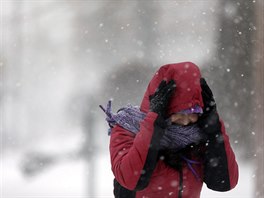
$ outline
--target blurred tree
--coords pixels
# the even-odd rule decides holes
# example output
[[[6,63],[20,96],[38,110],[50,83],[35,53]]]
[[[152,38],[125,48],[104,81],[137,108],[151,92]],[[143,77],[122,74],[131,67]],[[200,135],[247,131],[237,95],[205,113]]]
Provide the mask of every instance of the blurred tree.
[[[96,105],[97,98],[100,96],[96,95],[98,94],[92,95],[85,93],[81,93],[79,96],[74,102],[77,102],[76,110],[80,112],[80,123],[82,128],[83,136],[83,142],[82,147],[80,151],[80,157],[81,157],[86,160],[87,164],[87,168],[86,166],[87,172],[86,178],[87,184],[87,196],[91,196],[95,194],[96,180],[96,171],[98,171],[96,168],[96,155],[98,152],[98,146],[96,145],[98,137],[95,132],[95,128],[96,122],[95,118],[96,118],[95,112],[98,105]]]
[[[252,74],[253,70],[252,63],[252,57],[253,53],[252,44],[253,34],[255,30],[254,17],[253,1],[249,1],[239,0],[235,1],[229,0],[219,1],[219,33],[215,42],[216,48],[215,56],[211,59],[203,73],[209,79],[209,83],[214,90],[219,111],[226,124],[226,127],[231,137],[232,143],[239,152],[243,158],[247,158],[251,157],[254,150],[252,133],[253,127],[252,99],[256,92],[253,86],[253,78]]]
[[[264,38],[263,34],[264,30],[264,23],[263,25],[264,17],[263,15],[264,11],[264,2],[261,0],[257,0],[255,6],[256,24],[257,30],[255,34],[254,45],[254,60],[253,64],[254,68],[254,77],[255,87],[256,93],[254,99],[254,106],[255,132],[252,134],[255,135],[255,152],[254,156],[256,157],[256,173],[255,171],[256,179],[256,183],[254,193],[255,191],[254,197],[259,198],[264,197],[264,139],[264,109],[263,111],[264,105],[264,72],[263,68],[264,62],[263,56],[264,50]]]
[[[25,42],[21,36],[24,31],[24,20],[21,16],[23,15],[25,10],[23,1],[14,3],[10,2],[1,2],[3,7],[3,13],[1,15],[3,25],[3,29],[0,31],[3,31],[1,47],[3,51],[1,53],[1,69],[3,80],[3,95],[1,95],[2,101],[2,106],[5,117],[4,116],[3,142],[3,146],[9,149],[13,147],[14,149],[14,145],[19,146],[23,146],[23,142],[25,134],[21,133],[19,126],[21,123],[22,125],[26,118],[23,117],[25,105],[21,101],[21,96],[23,93],[21,87],[23,83],[22,73],[24,72],[22,66],[25,61],[24,54],[25,46]],[[16,123],[14,125],[14,119]],[[6,11],[9,10],[9,13]]]

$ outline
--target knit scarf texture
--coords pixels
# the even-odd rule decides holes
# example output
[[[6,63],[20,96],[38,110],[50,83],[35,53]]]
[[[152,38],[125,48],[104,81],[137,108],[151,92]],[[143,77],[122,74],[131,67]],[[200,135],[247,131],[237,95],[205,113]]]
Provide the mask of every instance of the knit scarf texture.
[[[167,119],[166,122],[167,127],[165,128],[165,132],[163,136],[160,141],[160,149],[173,149],[175,152],[193,143],[197,144],[202,140],[202,135],[200,127],[195,123],[190,125],[184,126],[170,123],[170,119]],[[117,113],[112,113],[111,102],[112,101],[108,101],[105,109],[101,104],[100,107],[106,114],[106,120],[110,127],[108,131],[108,135],[111,135],[111,129],[117,124],[123,128],[135,134],[137,134],[140,130],[140,122],[146,117],[146,113],[142,112],[138,106],[133,106],[129,104],[126,106],[118,110]],[[195,110],[191,110],[191,112],[196,112]]]

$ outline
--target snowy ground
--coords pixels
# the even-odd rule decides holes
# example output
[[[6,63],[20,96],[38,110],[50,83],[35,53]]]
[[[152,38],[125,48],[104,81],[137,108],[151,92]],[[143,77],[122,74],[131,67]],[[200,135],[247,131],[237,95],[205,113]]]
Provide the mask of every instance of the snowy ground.
[[[3,157],[2,178],[2,187],[1,198],[73,198],[96,197],[113,197],[112,192],[112,181],[113,177],[110,169],[109,156],[101,154],[97,156],[96,164],[97,170],[96,176],[97,180],[96,179],[95,195],[89,197],[86,187],[89,176],[85,162],[81,159],[79,160],[59,163],[48,169],[36,176],[31,178],[25,177],[18,168],[19,160],[19,156],[11,155],[7,155]],[[204,198],[250,198],[252,197],[254,178],[252,177],[253,173],[251,166],[240,163],[240,177],[238,185],[234,190],[224,193],[215,192],[208,189],[204,186],[201,197]]]

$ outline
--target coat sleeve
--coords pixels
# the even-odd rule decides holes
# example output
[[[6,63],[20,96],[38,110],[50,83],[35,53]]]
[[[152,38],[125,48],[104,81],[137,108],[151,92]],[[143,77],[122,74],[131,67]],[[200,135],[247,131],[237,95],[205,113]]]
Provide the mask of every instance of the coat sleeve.
[[[219,126],[217,127],[218,131],[213,137],[209,138],[209,140],[206,147],[204,167],[204,181],[207,185],[207,187],[213,190],[220,191],[227,191],[233,189],[237,185],[238,179],[238,165],[236,161],[235,156],[230,144],[228,135],[227,135],[223,121],[220,118]]]
[[[140,131],[135,135],[119,126],[118,125],[113,128],[110,141],[110,151],[112,170],[114,175],[116,179],[121,185],[130,190],[139,190],[143,189],[148,185],[151,175],[155,168],[157,162],[159,142],[164,133],[164,120],[158,116],[159,115],[153,112],[149,112],[146,116],[144,120],[140,124]]]

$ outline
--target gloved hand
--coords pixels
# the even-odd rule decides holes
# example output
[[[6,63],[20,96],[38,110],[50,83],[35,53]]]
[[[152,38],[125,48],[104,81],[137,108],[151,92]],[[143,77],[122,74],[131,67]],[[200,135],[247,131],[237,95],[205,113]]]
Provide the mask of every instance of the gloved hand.
[[[204,78],[201,78],[200,81],[201,86],[202,90],[202,94],[204,106],[203,113],[199,119],[198,123],[205,133],[210,134],[215,134],[219,132],[220,123],[219,118],[216,107],[216,104],[214,99],[213,94],[211,90],[207,84]]]
[[[207,185],[211,189],[219,191],[225,191],[230,190],[230,178],[228,159],[227,155],[231,153],[227,153],[225,146],[225,142],[224,137],[222,133],[222,125],[219,119],[214,98],[212,92],[204,79],[202,77],[201,81],[202,94],[204,105],[204,112],[200,118],[199,117],[198,123],[202,129],[204,133],[205,137],[205,151],[203,155],[204,176],[203,180]]]
[[[167,84],[165,80],[162,80],[154,94],[149,97],[150,103],[150,111],[154,112],[165,118],[165,116],[168,104],[171,97],[176,87],[174,80],[170,80]]]

